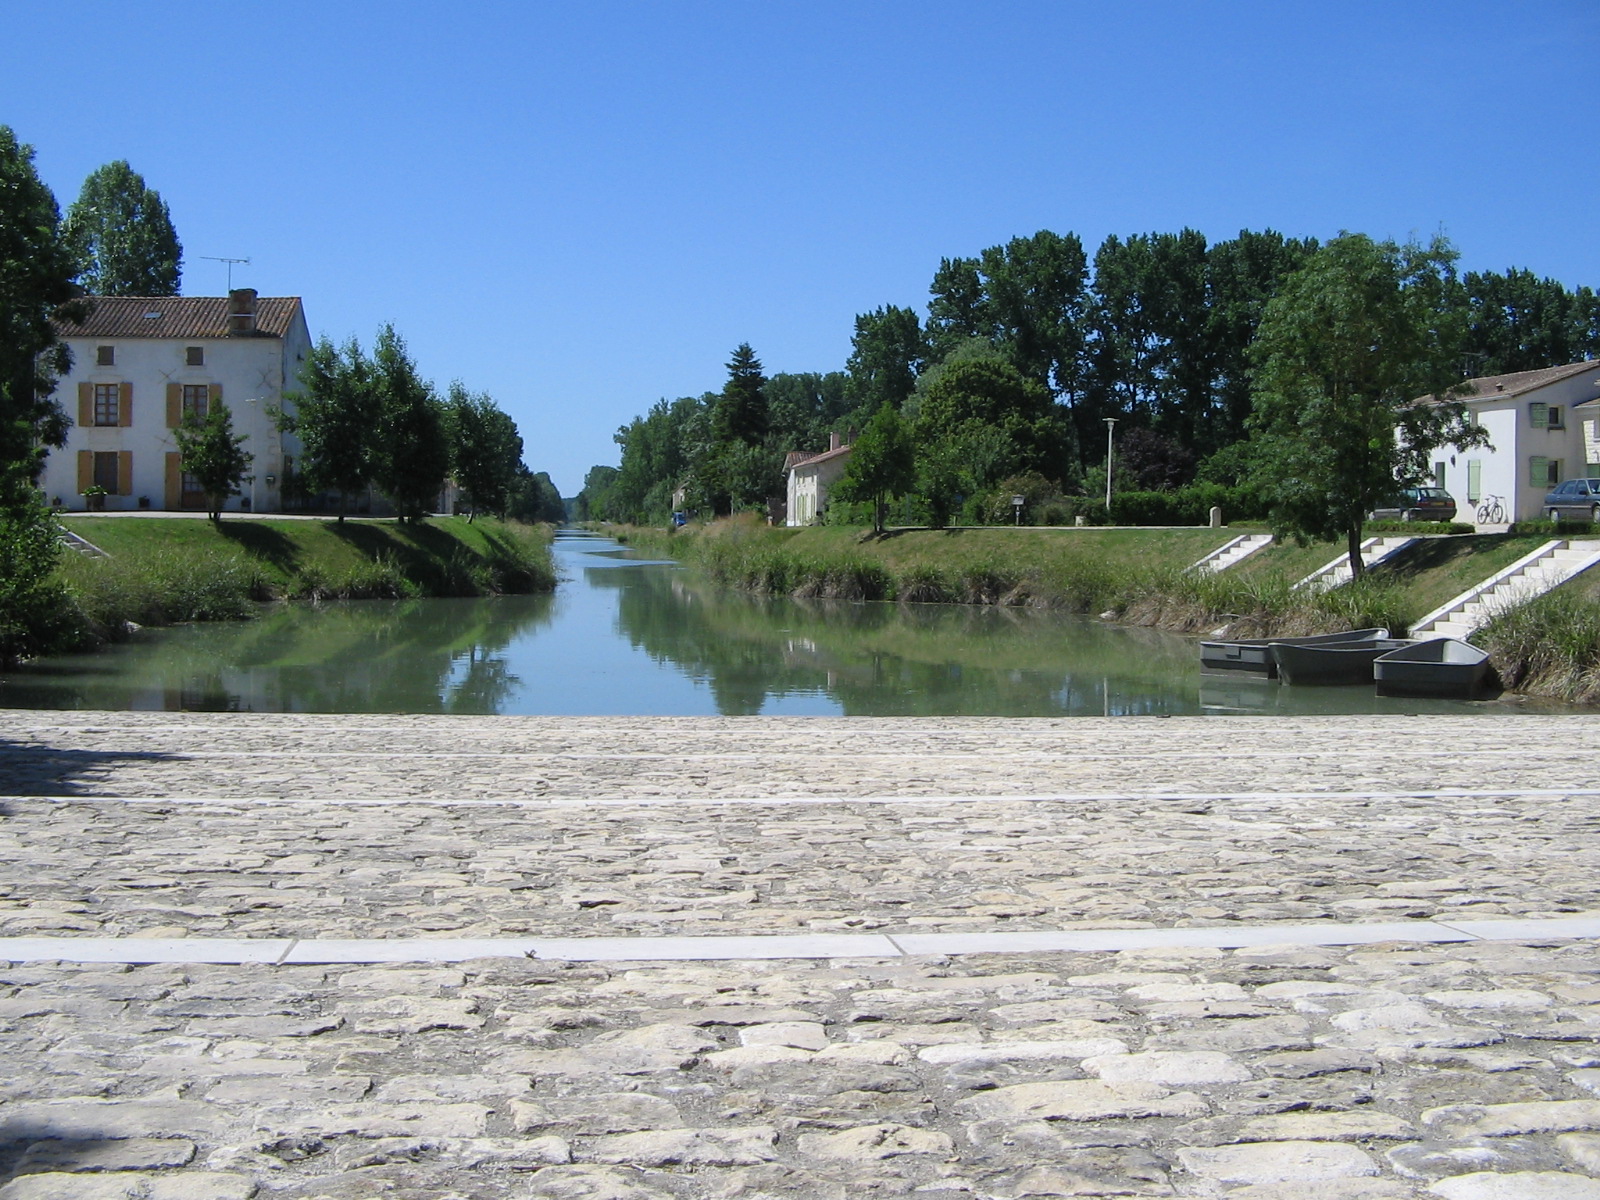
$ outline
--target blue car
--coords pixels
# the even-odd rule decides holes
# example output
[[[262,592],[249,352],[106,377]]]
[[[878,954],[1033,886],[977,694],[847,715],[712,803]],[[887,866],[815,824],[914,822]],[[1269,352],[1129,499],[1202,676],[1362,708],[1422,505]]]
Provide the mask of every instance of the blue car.
[[[1567,480],[1545,496],[1543,504],[1544,514],[1552,520],[1569,519],[1589,521],[1600,521],[1600,478],[1577,478]]]

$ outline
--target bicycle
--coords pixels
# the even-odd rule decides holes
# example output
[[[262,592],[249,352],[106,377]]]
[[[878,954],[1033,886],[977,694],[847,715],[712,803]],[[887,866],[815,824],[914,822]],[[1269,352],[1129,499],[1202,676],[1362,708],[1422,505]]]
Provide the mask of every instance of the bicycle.
[[[1503,504],[1503,497],[1488,494],[1476,509],[1476,523],[1481,524],[1499,524],[1507,522]]]

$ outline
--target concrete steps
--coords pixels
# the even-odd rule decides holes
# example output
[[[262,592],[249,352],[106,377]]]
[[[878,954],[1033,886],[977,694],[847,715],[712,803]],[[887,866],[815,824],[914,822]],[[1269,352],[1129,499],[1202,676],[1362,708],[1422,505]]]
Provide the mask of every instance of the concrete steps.
[[[68,549],[88,557],[111,558],[107,552],[70,530],[62,529],[60,539],[62,545]]]
[[[1334,588],[1350,581],[1352,574],[1347,553],[1342,555],[1295,583],[1294,590],[1319,592]],[[1361,543],[1360,549],[1364,565],[1369,568],[1378,564],[1418,540],[1415,536],[1403,535],[1371,537]]]
[[[1476,631],[1501,612],[1549,591],[1600,562],[1600,540],[1569,541],[1554,539],[1419,620],[1411,629],[1412,637],[1439,636],[1465,638]]]
[[[1190,572],[1211,573],[1231,567],[1270,545],[1274,540],[1272,534],[1253,533],[1235,538],[1186,569]]]

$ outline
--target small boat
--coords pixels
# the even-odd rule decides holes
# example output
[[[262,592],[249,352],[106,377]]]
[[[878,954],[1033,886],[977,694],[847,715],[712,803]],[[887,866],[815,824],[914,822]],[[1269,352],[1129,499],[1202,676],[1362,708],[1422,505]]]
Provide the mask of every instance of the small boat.
[[[1250,639],[1230,641],[1201,641],[1200,646],[1201,671],[1206,672],[1246,672],[1269,678],[1277,678],[1278,668],[1271,649],[1275,645],[1318,645],[1386,637],[1389,631],[1380,627],[1303,637]]]
[[[1489,670],[1489,656],[1485,650],[1454,638],[1437,638],[1415,643],[1379,656],[1373,660],[1373,677],[1378,695],[1471,699],[1483,690]]]
[[[1384,637],[1362,639],[1314,645],[1273,644],[1272,651],[1281,681],[1293,685],[1356,685],[1370,683],[1373,677],[1372,663],[1378,656],[1413,645],[1412,640]]]

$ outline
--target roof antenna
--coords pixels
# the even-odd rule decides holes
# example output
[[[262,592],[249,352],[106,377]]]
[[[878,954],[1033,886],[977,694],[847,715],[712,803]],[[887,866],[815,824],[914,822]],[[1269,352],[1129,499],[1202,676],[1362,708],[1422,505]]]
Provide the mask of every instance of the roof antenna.
[[[205,260],[222,262],[227,264],[228,291],[233,291],[231,284],[231,274],[233,265],[237,264],[250,265],[252,259],[246,258],[234,258],[211,256],[197,256]]]

